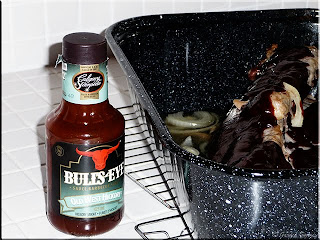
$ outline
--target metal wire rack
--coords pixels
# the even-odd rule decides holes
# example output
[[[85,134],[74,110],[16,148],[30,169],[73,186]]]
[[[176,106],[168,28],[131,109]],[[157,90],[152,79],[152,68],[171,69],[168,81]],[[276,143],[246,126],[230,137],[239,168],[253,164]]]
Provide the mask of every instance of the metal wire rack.
[[[153,140],[147,128],[144,117],[138,114],[133,105],[119,108],[118,109],[123,115],[126,121],[126,151],[125,174],[131,179],[165,206],[173,211],[173,215],[168,217],[154,220],[138,224],[135,229],[143,239],[155,238],[160,239],[194,239],[195,231],[186,223],[184,215],[188,212],[182,212],[177,203],[173,185],[171,183],[173,179],[167,177],[171,175],[162,156],[158,154],[156,149],[153,149]],[[176,219],[181,219],[179,226],[176,226],[176,232],[167,232],[165,226],[169,224]]]

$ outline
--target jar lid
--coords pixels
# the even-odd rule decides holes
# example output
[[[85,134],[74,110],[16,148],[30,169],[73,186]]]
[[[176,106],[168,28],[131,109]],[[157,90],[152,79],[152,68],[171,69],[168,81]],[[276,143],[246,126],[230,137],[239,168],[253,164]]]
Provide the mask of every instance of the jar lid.
[[[67,35],[63,38],[62,51],[63,58],[66,62],[76,64],[88,65],[93,64],[98,64],[104,62],[107,58],[107,45],[105,37],[98,34],[85,32],[79,32],[77,33],[72,33]]]

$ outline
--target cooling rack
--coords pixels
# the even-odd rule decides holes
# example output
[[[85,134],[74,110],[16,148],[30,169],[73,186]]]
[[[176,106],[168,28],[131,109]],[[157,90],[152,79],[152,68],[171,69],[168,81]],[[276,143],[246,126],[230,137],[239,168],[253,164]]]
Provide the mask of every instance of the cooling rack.
[[[143,114],[143,111],[136,110],[138,106],[131,105],[123,107],[117,108],[123,115],[126,122],[126,126],[125,130],[126,134],[126,148],[125,157],[126,161],[125,166],[125,174],[142,188],[166,207],[172,210],[172,216],[141,223],[136,225],[135,229],[143,239],[194,239],[196,235],[195,231],[186,223],[185,218],[186,212],[182,212],[182,211],[177,203],[177,199],[172,182],[169,163],[166,163],[163,157],[155,148],[154,138],[151,136],[153,131],[149,131],[152,126],[148,125],[146,118]],[[176,232],[168,232],[165,228],[174,221],[174,224],[177,224],[177,218],[179,224],[175,226]]]

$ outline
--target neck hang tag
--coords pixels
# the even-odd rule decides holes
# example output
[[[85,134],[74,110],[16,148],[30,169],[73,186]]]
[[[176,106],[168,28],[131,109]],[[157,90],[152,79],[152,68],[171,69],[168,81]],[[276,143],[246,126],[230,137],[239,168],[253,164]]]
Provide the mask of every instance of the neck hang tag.
[[[62,54],[58,54],[58,56],[55,64],[55,68],[57,68],[57,64],[58,65],[63,62]]]

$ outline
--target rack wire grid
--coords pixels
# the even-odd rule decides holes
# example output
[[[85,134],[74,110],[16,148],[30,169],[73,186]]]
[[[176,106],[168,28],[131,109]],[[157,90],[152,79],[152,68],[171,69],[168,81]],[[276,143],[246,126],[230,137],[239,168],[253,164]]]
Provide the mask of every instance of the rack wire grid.
[[[154,146],[155,145],[152,133],[148,129],[148,124],[144,115],[144,111],[140,109],[140,105],[134,105],[117,108],[125,118],[126,123],[125,134],[126,132],[125,140],[126,147],[125,154],[125,174],[136,183],[155,198],[166,207],[172,210],[173,214],[172,216],[141,223],[134,228],[143,239],[194,239],[196,235],[194,230],[186,223],[185,216],[186,212],[182,212],[177,202],[177,197],[172,183],[174,179],[170,177],[172,175],[167,164],[161,155]],[[174,221],[176,232],[168,232],[165,227]],[[177,224],[177,219],[181,220]]]

